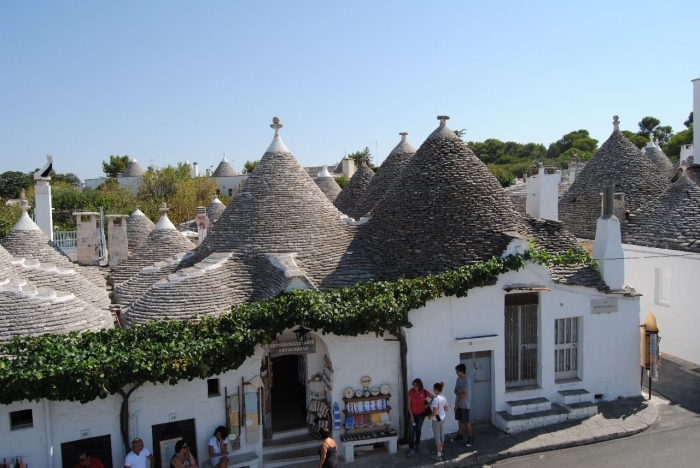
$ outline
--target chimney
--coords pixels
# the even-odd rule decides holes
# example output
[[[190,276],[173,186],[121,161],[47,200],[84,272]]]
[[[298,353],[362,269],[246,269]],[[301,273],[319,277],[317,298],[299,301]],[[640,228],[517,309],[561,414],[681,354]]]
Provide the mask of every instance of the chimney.
[[[212,174],[211,168],[207,168],[205,172],[205,176],[209,178],[210,176],[211,178]]]
[[[345,156],[341,163],[342,171],[343,175],[349,179],[354,175],[355,171],[355,169],[354,160],[346,156]]]
[[[209,219],[206,213],[206,208],[203,206],[198,206],[197,209],[196,222],[198,230],[198,242],[200,243],[206,238],[208,231],[209,223],[210,225]]]
[[[52,202],[51,188],[49,182],[51,179],[50,174],[52,170],[52,156],[46,155],[47,162],[43,168],[36,171],[34,175],[35,185],[35,217],[36,223],[47,236],[51,242],[53,240]]]
[[[617,217],[613,214],[614,206],[614,184],[613,179],[608,178],[604,180],[603,205],[603,214],[597,221],[596,234],[592,256],[598,261],[603,278],[608,287],[614,291],[624,289],[624,255],[622,247],[621,236],[620,223]]]
[[[191,175],[194,179],[195,178],[199,176],[199,169],[198,162],[193,162],[192,166],[191,167]]]
[[[108,221],[108,230],[107,245],[109,257],[108,262],[110,267],[116,266],[127,258],[128,254],[128,245],[126,220],[130,215],[107,215],[106,217]],[[115,224],[115,218],[118,223],[119,224]]]
[[[96,212],[76,212],[72,215],[76,217],[77,235],[76,243],[77,256],[76,260],[79,265],[99,265],[100,260],[96,222],[96,217],[100,214]],[[88,220],[84,221],[85,216]]]
[[[561,177],[561,173],[552,167],[544,167],[541,163],[538,168],[538,172],[527,178],[526,182],[527,186],[526,213],[534,218],[541,219],[558,220],[558,187]]]

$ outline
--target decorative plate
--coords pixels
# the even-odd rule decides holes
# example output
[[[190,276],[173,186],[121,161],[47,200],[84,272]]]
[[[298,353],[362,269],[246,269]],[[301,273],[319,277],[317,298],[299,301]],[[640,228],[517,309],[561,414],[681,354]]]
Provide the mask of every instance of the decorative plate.
[[[360,380],[360,382],[363,388],[368,387],[371,383],[371,378],[368,376],[363,376]]]
[[[370,392],[372,396],[376,396],[380,394],[380,390],[379,387],[375,387],[377,386],[371,388]]]
[[[347,398],[351,398],[353,397],[355,393],[353,389],[349,387],[347,388],[346,388],[344,392],[344,396]]]
[[[358,398],[363,396],[363,391],[360,389],[359,389],[354,392],[355,397],[359,397]]]
[[[371,394],[369,390],[365,390],[367,391],[364,391],[363,395],[366,397],[369,397]]]
[[[389,394],[391,389],[389,385],[387,384],[382,384],[380,387],[380,393],[383,395],[387,395]]]

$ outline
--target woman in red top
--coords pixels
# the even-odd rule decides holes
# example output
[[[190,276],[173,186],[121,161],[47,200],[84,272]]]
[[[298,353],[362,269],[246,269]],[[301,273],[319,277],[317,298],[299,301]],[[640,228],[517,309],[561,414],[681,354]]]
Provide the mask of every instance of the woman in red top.
[[[425,419],[425,410],[428,405],[425,398],[434,398],[431,393],[424,389],[421,379],[416,378],[412,383],[412,389],[408,390],[407,401],[408,411],[410,415],[409,438],[409,449],[406,455],[410,457],[416,452],[420,453],[421,430]]]

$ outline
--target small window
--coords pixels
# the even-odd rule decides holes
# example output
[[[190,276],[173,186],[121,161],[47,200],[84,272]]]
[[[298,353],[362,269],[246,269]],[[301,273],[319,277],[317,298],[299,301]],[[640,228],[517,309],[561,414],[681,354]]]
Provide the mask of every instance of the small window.
[[[558,319],[554,321],[554,325],[555,349],[554,353],[555,375],[555,380],[561,379],[574,378],[578,377],[579,361],[579,346],[581,330],[580,329],[580,317],[569,317],[571,318]]]
[[[233,189],[228,189],[228,195],[231,196],[233,195]]]
[[[25,410],[10,412],[10,420],[11,430],[33,427],[33,420],[32,409],[27,409],[29,410]]]
[[[670,307],[671,303],[671,269],[656,268],[655,271],[656,278],[655,279],[655,304],[667,307]]]
[[[220,390],[219,381],[218,377],[213,379],[208,379],[207,382],[208,395],[209,397],[213,397],[220,396]]]

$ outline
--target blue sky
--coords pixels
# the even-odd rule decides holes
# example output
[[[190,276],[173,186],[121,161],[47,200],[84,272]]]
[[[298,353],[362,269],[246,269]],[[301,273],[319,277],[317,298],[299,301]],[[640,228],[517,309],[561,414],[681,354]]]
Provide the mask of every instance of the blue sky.
[[[0,171],[28,171],[44,164],[46,154],[52,154],[57,172],[74,172],[82,179],[101,176],[101,162],[113,154],[134,155],[144,167],[151,163],[160,167],[189,159],[204,168],[218,164],[224,152],[238,171],[246,160],[260,159],[272,138],[271,117],[278,115],[284,127],[280,132],[288,148],[304,166],[335,162],[345,154],[368,146],[379,164],[399,141],[401,130],[417,148],[438,124],[437,114],[451,115],[450,128],[468,128],[467,140],[482,141],[487,138],[548,144],[570,131],[585,128],[602,143],[612,131],[612,115],[619,114],[622,129],[636,130],[636,123],[648,114],[679,131],[692,108],[692,79],[700,77],[700,2],[596,1],[332,1],[94,1],[46,2],[0,1]]]

